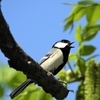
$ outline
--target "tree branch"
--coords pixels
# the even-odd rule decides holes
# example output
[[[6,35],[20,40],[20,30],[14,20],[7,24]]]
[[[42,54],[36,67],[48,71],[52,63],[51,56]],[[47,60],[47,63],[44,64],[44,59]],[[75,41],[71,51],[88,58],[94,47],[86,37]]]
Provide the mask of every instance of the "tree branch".
[[[11,64],[10,68],[11,67],[12,67],[17,70],[22,71],[25,75],[26,73],[26,76],[34,80],[37,84],[43,88],[46,93],[50,93],[51,95],[57,99],[64,99],[68,94],[69,90],[65,89],[67,88],[65,87],[56,79],[54,77],[50,72],[47,72],[40,67],[40,65],[36,62],[22,50],[20,46],[17,44],[12,35],[9,29],[9,27],[4,18],[2,14],[1,9],[0,10],[0,48],[1,50],[8,59],[9,57],[9,61]]]

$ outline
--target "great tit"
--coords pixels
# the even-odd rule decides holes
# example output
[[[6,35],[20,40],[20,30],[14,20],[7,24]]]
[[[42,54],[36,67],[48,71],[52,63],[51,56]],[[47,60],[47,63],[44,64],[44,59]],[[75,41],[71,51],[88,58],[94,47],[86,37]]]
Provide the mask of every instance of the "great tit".
[[[70,49],[75,47],[72,46],[70,45],[74,43],[75,42],[71,42],[68,40],[63,39],[63,40],[58,41],[54,44],[49,52],[41,59],[39,63],[41,67],[45,70],[50,72],[54,75],[56,75],[65,65],[68,60],[68,56],[70,52]],[[18,87],[10,94],[10,97],[13,98],[15,97],[23,91],[29,84],[33,83],[33,80],[32,79],[28,79],[24,82]]]

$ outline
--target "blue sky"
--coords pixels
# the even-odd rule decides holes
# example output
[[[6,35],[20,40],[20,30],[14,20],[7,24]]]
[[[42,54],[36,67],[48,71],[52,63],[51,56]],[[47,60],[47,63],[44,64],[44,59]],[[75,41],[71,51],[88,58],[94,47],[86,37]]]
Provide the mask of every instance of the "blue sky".
[[[70,30],[63,32],[63,28],[64,24],[62,24],[63,20],[69,15],[73,7],[64,5],[61,3],[76,3],[79,1],[77,0],[56,0],[32,0],[28,1],[22,0],[3,0],[1,4],[2,6],[2,11],[5,18],[9,25],[11,31],[14,37],[17,42],[23,49],[27,54],[31,56],[34,60],[38,62],[40,59],[40,58],[44,56],[55,42],[62,39],[67,39],[71,41],[75,41],[74,37],[75,29],[78,23],[82,23],[83,26],[84,24],[85,26],[86,22],[83,17],[83,19],[75,23],[75,27],[71,33],[70,35]],[[88,44],[94,44],[97,48],[97,49],[94,54],[99,54],[100,48],[100,46],[98,46],[98,41],[100,37],[100,34],[99,34],[95,37],[97,38],[93,40]],[[7,63],[7,60],[1,52],[0,53],[0,62],[4,63],[3,64]],[[75,100],[75,93],[69,93],[69,94],[66,100]],[[78,43],[76,41],[73,45],[76,47],[70,51],[72,52],[70,53],[74,53],[76,52]],[[76,91],[77,88],[75,84],[72,84],[67,87],[70,89],[72,89]],[[99,57],[95,59],[98,61],[99,59]]]

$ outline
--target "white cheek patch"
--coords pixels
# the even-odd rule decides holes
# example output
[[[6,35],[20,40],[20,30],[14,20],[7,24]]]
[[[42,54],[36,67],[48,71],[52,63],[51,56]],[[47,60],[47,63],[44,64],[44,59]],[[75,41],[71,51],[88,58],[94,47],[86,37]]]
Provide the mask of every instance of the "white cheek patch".
[[[67,43],[65,43],[59,42],[55,44],[54,47],[63,48],[69,44]]]

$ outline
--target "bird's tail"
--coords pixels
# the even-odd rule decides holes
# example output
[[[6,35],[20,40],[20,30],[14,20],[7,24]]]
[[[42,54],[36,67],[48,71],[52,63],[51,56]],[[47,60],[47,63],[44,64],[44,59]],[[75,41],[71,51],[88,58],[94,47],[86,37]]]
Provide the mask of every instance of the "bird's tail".
[[[19,86],[9,95],[12,99],[21,93],[29,84],[33,83],[34,82],[30,79],[28,79]]]

